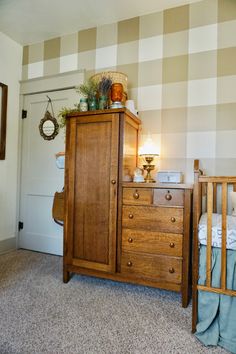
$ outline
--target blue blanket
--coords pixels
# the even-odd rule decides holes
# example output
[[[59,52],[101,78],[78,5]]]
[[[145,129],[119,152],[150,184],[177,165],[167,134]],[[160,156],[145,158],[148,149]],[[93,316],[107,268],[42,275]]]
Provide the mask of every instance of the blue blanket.
[[[202,291],[198,291],[198,320],[197,329],[195,335],[204,345],[218,345],[235,354],[236,354],[236,297],[235,297]],[[236,290],[236,251],[227,250],[227,288],[230,289]],[[221,248],[212,248],[212,287],[220,287],[221,252]],[[200,250],[199,275],[199,285],[206,285],[206,246],[201,245]]]

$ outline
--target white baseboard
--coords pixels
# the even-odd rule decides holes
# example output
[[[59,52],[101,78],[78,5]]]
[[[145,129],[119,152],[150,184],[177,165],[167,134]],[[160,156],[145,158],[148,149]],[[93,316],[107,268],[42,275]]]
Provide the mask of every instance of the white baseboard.
[[[34,251],[56,255],[63,255],[63,236],[58,236],[50,237],[47,235],[31,233],[23,232],[20,234],[18,247],[20,248]]]
[[[16,250],[17,246],[16,248],[16,237],[12,237],[4,240],[0,240],[0,254],[3,254],[11,251]]]

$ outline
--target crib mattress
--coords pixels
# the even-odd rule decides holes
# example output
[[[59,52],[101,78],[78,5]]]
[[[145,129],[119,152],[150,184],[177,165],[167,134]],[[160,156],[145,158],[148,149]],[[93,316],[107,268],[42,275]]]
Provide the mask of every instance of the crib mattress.
[[[222,218],[221,214],[212,213],[212,246],[221,248],[222,240]],[[227,219],[227,249],[236,250],[236,217],[234,216],[229,216],[228,214]],[[200,219],[198,230],[198,235],[199,241],[202,245],[206,245],[207,243],[207,213],[203,213]]]

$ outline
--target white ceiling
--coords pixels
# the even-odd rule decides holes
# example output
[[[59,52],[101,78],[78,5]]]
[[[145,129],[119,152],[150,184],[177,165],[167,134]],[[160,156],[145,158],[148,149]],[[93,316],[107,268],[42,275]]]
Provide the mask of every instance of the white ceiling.
[[[111,23],[165,9],[199,1],[200,0],[0,0],[0,31],[4,33],[20,44],[24,45],[39,42],[51,38],[75,32],[82,29],[89,28],[104,24]]]

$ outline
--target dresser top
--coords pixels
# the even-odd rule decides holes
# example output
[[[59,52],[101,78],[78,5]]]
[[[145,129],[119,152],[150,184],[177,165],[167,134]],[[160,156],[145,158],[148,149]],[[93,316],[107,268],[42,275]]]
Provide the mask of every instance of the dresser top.
[[[65,117],[68,119],[74,117],[85,116],[98,115],[120,113],[124,113],[135,121],[139,124],[141,124],[141,120],[139,118],[126,108],[125,107],[123,108],[116,108],[112,109],[98,110],[81,112],[79,111],[70,113]]]
[[[136,188],[153,188],[172,189],[193,189],[193,185],[191,184],[186,184],[168,183],[147,183],[143,182],[139,183],[135,182],[123,182],[122,185],[123,187]]]

